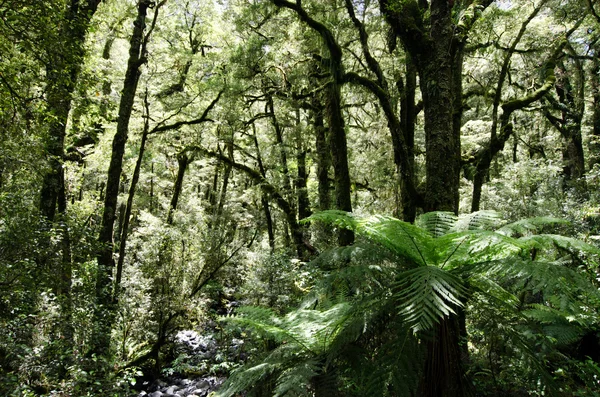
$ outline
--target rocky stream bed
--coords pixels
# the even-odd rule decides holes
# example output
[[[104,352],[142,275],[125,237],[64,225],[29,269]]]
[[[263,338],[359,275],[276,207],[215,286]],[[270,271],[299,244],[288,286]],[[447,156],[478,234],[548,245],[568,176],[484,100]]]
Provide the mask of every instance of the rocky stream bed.
[[[178,332],[173,343],[174,349],[174,355],[181,359],[178,365],[182,367],[208,371],[210,367],[225,362],[241,361],[244,357],[242,340],[234,339],[226,346],[220,346],[212,334],[202,335],[195,331],[187,330]],[[205,397],[219,388],[226,378],[221,376],[209,375],[195,377],[183,375],[174,369],[171,375],[151,382],[147,381],[138,386],[139,393],[137,397]]]

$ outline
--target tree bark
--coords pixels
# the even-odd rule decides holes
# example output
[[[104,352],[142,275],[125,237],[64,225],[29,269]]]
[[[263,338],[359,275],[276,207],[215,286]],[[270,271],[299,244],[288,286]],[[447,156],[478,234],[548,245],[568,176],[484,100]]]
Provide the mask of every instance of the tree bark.
[[[400,115],[398,115],[396,102],[390,93],[387,80],[378,61],[371,54],[368,41],[368,34],[362,22],[356,17],[352,0],[345,0],[346,8],[352,21],[358,32],[363,54],[368,68],[376,77],[375,79],[366,78],[355,73],[348,73],[344,76],[345,80],[362,86],[373,93],[377,97],[385,115],[390,133],[392,142],[394,161],[398,174],[398,179],[401,195],[402,216],[405,221],[411,222],[415,219],[417,207],[422,206],[422,199],[415,186],[414,159],[414,118],[416,114],[414,103],[414,95],[416,87],[416,74],[409,56],[407,55],[406,71],[407,83],[406,89],[401,78],[396,83],[402,97]]]
[[[452,19],[452,7],[454,3],[443,0],[420,1],[410,0],[399,2],[388,0],[379,0],[382,13],[392,28],[395,35],[400,38],[418,72],[423,100],[424,109],[426,144],[426,187],[424,197],[424,211],[443,210],[457,213],[459,198],[460,156],[460,121],[462,109],[459,79],[462,66],[462,51],[470,29],[477,18],[479,8],[488,6],[491,0],[474,1],[465,8],[455,24]],[[454,315],[441,320],[434,330],[431,340],[427,342],[427,352],[424,369],[419,384],[418,395],[428,397],[440,396],[457,397],[472,395],[464,372],[459,338],[461,333],[458,316]]]
[[[576,73],[569,73],[565,65],[565,61],[562,60],[557,63],[557,77],[555,85],[555,89],[561,106],[561,119],[555,124],[564,139],[563,151],[563,173],[565,178],[566,186],[571,186],[578,183],[585,173],[585,163],[581,131],[581,126],[584,110],[584,75],[583,66],[579,60],[573,60]]]
[[[261,193],[261,203],[265,216],[265,220],[267,229],[269,245],[273,254],[275,247],[275,240],[273,222],[269,201],[268,200],[264,193]],[[253,139],[256,151],[256,155],[259,171],[263,178],[266,178],[266,173],[262,159],[260,148],[256,134],[255,127],[253,123]]]
[[[56,45],[47,47],[51,49],[48,54],[49,61],[46,67],[47,85],[47,111],[52,116],[48,118],[48,133],[45,145],[49,157],[50,169],[44,176],[40,196],[40,211],[51,223],[55,217],[63,170],[62,165],[67,122],[71,106],[72,97],[79,75],[83,61],[85,38],[91,19],[101,0],[89,0],[85,1],[73,0],[65,11],[64,18],[57,34],[60,40]]]
[[[334,178],[336,198],[336,208],[343,211],[352,212],[351,197],[351,187],[347,153],[348,155],[344,122],[341,109],[341,104],[340,85],[332,81],[326,90],[325,95],[325,111],[327,116],[329,131],[329,142],[334,173]],[[341,229],[338,233],[338,243],[342,246],[351,245],[354,241],[354,235],[352,231],[345,229]]]
[[[317,155],[317,170],[318,192],[318,208],[321,210],[331,209],[331,205],[329,183],[329,171],[331,164],[330,154],[327,145],[327,132],[324,123],[322,102],[321,102],[316,95],[313,99],[312,105],[313,123],[315,135],[315,144]]]
[[[328,123],[329,133],[329,141],[333,164],[336,201],[337,210],[352,212],[351,197],[351,187],[348,160],[347,141],[341,107],[341,97],[340,88],[344,80],[344,75],[342,59],[342,50],[331,32],[326,26],[310,17],[298,1],[294,3],[284,0],[271,0],[277,6],[293,10],[303,22],[320,35],[329,53],[329,58],[323,64],[327,64],[332,79],[325,89],[325,117]],[[354,232],[343,228],[338,235],[338,243],[343,246],[352,244],[354,240]]]
[[[229,180],[231,175],[232,169],[231,163],[225,163],[225,169],[223,174],[222,185],[220,191],[219,197],[219,201],[215,212],[213,218],[213,222],[218,222],[223,213],[223,209],[227,198],[227,192],[229,185]],[[233,140],[233,133],[232,136],[226,139],[225,148],[227,151],[227,157],[234,163]]]
[[[95,331],[91,343],[91,351],[106,358],[109,354],[112,324],[114,320],[111,292],[112,274],[115,265],[113,255],[113,234],[115,217],[125,145],[128,137],[130,119],[137,89],[140,73],[140,68],[145,61],[143,50],[144,32],[146,25],[146,14],[151,2],[143,0],[138,3],[138,10],[130,43],[129,58],[119,108],[116,133],[113,141],[111,159],[108,172],[101,229],[98,240],[101,245],[101,249],[97,256],[98,266],[96,289]]]
[[[431,16],[431,45],[430,52],[418,55],[415,61],[420,72],[421,90],[423,96],[426,143],[426,176],[425,211],[443,210],[458,213],[458,195],[460,168],[460,139],[455,135],[453,127],[455,95],[453,81],[454,77],[453,34],[450,3],[443,0],[432,0],[430,8]]]
[[[592,119],[592,134],[589,147],[590,151],[589,168],[592,169],[594,165],[600,163],[600,45],[596,44],[593,49],[594,57],[590,72],[592,93],[593,100],[592,104],[593,108]]]
[[[400,188],[402,203],[402,217],[405,222],[415,222],[417,205],[415,194],[412,190],[416,182],[414,170],[415,159],[414,148],[414,141],[416,113],[415,99],[417,83],[416,78],[417,72],[408,55],[405,64],[406,69],[405,76],[405,83],[400,78],[398,86],[401,96],[400,122],[404,136],[404,141],[406,145],[408,168],[407,176],[404,178],[400,177]],[[396,166],[401,167],[400,163],[396,160]],[[406,177],[411,180],[405,181]],[[403,172],[400,168],[398,172]],[[412,181],[412,186],[409,185]]]
[[[304,146],[304,142],[301,131],[300,116],[300,110],[296,108],[296,125],[295,129],[296,137],[296,149],[297,171],[297,176],[295,182],[295,186],[297,199],[298,219],[301,220],[310,216],[311,215],[310,202],[307,187],[307,182],[306,149]]]
[[[51,224],[55,221],[57,209],[62,222],[59,227],[61,258],[55,269],[59,275],[54,288],[60,308],[61,321],[58,330],[59,341],[64,349],[61,353],[64,357],[58,369],[58,375],[63,380],[68,374],[68,368],[72,362],[72,342],[74,330],[72,318],[73,304],[71,291],[73,266],[72,262],[71,239],[66,218],[67,203],[64,168],[66,128],[71,107],[72,98],[84,59],[85,51],[85,39],[91,20],[101,0],[72,0],[64,11],[56,36],[57,40],[52,46],[48,45],[46,72],[46,95],[48,117],[46,117],[48,128],[45,144],[45,149],[48,156],[49,169],[43,177],[40,193],[39,211]],[[47,257],[45,253],[39,261],[47,263]]]
[[[178,171],[173,189],[173,193],[172,198],[170,204],[166,222],[169,226],[173,224],[173,220],[174,214],[177,209],[178,204],[180,195],[183,187],[183,181],[190,159],[186,150],[185,149],[177,154],[178,167]]]
[[[133,204],[135,193],[141,170],[149,129],[149,106],[147,100],[147,93],[146,91],[145,102],[146,118],[144,124],[137,161],[134,170],[128,194],[128,197],[121,227],[118,262],[117,265],[113,296],[113,304],[117,304],[120,292],[120,288],[122,277],[126,247]]]

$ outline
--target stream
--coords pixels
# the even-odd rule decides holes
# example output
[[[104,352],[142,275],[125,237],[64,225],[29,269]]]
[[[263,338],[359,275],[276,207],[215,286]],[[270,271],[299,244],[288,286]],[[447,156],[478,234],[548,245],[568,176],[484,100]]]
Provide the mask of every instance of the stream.
[[[211,366],[217,365],[224,362],[238,362],[244,358],[243,347],[244,342],[239,339],[234,339],[225,347],[219,346],[213,334],[202,335],[195,331],[185,330],[177,333],[173,344],[174,354],[178,363],[177,365],[172,364],[173,370],[170,375],[151,382],[144,382],[140,385],[138,397],[205,397],[219,388],[226,378],[221,376],[209,375]],[[199,373],[206,371],[207,375],[195,377],[178,375],[178,369],[183,369],[182,373],[190,372]],[[191,368],[195,371],[184,371]]]

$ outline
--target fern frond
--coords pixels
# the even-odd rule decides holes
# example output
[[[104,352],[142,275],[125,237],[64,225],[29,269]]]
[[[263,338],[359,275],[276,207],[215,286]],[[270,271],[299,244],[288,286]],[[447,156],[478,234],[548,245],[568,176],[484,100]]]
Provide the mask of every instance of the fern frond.
[[[416,219],[415,224],[420,228],[429,232],[432,236],[437,238],[446,234],[454,228],[459,218],[452,212],[434,211],[436,212],[429,212],[421,215]]]
[[[533,261],[515,257],[508,260],[499,260],[494,262],[478,264],[471,269],[472,273],[479,273],[511,285],[511,289],[517,291],[525,288],[535,293],[542,292],[547,300],[556,295],[562,299],[561,306],[574,306],[584,297],[599,297],[599,292],[592,283],[582,274],[566,266],[564,261]]]
[[[409,270],[400,274],[396,287],[395,297],[400,312],[411,325],[415,332],[430,329],[443,318],[456,313],[455,308],[464,306],[461,300],[465,295],[466,290],[462,282],[451,274],[435,266],[426,266]]]
[[[569,222],[563,219],[551,217],[534,217],[520,220],[501,227],[497,232],[509,236],[525,235],[541,231],[543,228],[553,226],[570,224]]]
[[[316,360],[307,360],[284,370],[278,378],[277,381],[277,385],[274,391],[274,397],[285,396],[297,396],[299,397],[309,395],[308,390],[311,379],[318,375],[320,369]]]
[[[269,362],[263,362],[257,365],[251,365],[238,368],[234,370],[220,388],[215,393],[215,397],[232,397],[237,395],[241,392],[248,390],[271,374],[277,369],[277,365]]]
[[[529,247],[526,243],[518,240],[492,231],[476,230],[451,233],[436,239],[438,254],[439,257],[438,262],[446,269],[451,270],[458,267],[467,267],[471,264],[493,261],[519,255]]]
[[[517,309],[519,302],[518,298],[512,293],[501,286],[496,282],[490,278],[482,274],[473,274],[468,280],[471,287],[476,291],[492,299],[496,306],[500,307],[504,307],[512,311]]]
[[[455,232],[473,230],[494,230],[501,226],[504,222],[504,220],[501,214],[495,211],[489,210],[483,210],[467,214],[461,214],[452,228],[451,231]]]
[[[429,253],[434,252],[434,241],[430,233],[412,224],[390,217],[382,216],[358,217],[350,213],[329,210],[316,213],[306,220],[311,221],[316,220],[353,230],[357,234],[367,238],[383,246],[399,256],[405,258],[414,265],[418,265],[422,266],[427,264],[431,258],[427,257]]]
[[[598,255],[600,254],[600,249],[581,240],[565,236],[553,234],[538,234],[536,235],[522,237],[521,240],[532,244],[532,247],[541,248],[558,248],[571,253],[584,253]]]
[[[350,264],[363,264],[367,263],[376,264],[379,266],[386,264],[391,264],[398,265],[400,258],[391,251],[384,249],[378,243],[367,241],[358,241],[350,246],[345,246],[328,249],[323,252],[316,258],[311,263],[322,270],[330,270],[341,271]]]

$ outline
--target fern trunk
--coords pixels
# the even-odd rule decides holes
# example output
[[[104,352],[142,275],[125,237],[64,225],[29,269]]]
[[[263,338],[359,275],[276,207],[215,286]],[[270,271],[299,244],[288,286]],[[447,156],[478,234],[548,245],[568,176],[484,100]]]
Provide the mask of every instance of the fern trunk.
[[[466,397],[474,395],[473,391],[465,375],[462,364],[463,350],[460,343],[461,335],[461,322],[458,314],[443,319],[435,326],[433,336],[427,343],[427,353],[425,366],[423,375],[420,381],[417,395],[421,397]]]

